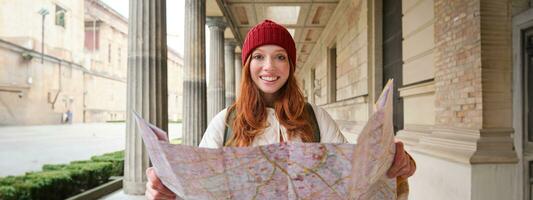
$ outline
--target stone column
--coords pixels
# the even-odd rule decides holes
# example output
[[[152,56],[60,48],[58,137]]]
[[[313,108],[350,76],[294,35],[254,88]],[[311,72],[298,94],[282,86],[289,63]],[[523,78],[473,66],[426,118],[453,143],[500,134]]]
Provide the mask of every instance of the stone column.
[[[224,22],[222,17],[207,17],[207,24],[209,28],[210,34],[210,52],[209,81],[207,89],[208,104],[207,109],[207,115],[208,123],[217,113],[225,108],[225,88],[224,55],[224,31],[226,27],[226,23]]]
[[[225,102],[225,106],[228,107],[234,103],[235,99],[235,70],[234,66],[235,58],[235,50],[236,44],[235,40],[230,39],[226,39],[225,42],[225,91],[226,89],[225,98],[226,96]]]
[[[183,101],[183,127],[182,131],[183,137],[183,144],[196,146],[199,144],[207,125],[207,120],[206,116],[207,112],[206,95],[205,62],[205,27],[206,5],[205,0],[185,0],[185,21],[184,66]]]
[[[128,40],[127,107],[125,165],[123,188],[126,194],[139,195],[144,194],[146,181],[145,171],[149,165],[148,157],[141,138],[132,117],[132,111],[136,112],[149,122],[166,131],[168,130],[167,80],[167,57],[166,34],[166,0],[154,1],[130,0]]]
[[[240,88],[242,72],[242,63],[241,52],[236,52],[235,55],[235,60],[234,64],[235,68],[235,77],[236,93],[236,97],[238,97],[240,93]]]

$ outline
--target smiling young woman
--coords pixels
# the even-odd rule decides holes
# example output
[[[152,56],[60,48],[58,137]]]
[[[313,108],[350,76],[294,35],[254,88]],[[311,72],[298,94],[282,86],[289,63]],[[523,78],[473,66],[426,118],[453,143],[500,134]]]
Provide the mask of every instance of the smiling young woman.
[[[286,28],[270,20],[266,20],[251,29],[247,35],[242,50],[242,60],[245,61],[241,81],[240,94],[234,104],[218,113],[210,122],[199,146],[209,148],[220,148],[224,146],[243,147],[265,145],[283,142],[305,142],[342,143],[346,142],[336,123],[327,112],[320,107],[306,103],[303,95],[297,84],[295,77],[296,50],[294,41]],[[409,177],[414,173],[416,167],[413,161],[404,150],[402,142],[397,142],[397,150],[393,164],[390,168],[388,174],[391,178],[400,176]],[[163,185],[151,167],[147,171],[148,180],[146,194],[147,199],[163,199],[176,197],[175,195]]]

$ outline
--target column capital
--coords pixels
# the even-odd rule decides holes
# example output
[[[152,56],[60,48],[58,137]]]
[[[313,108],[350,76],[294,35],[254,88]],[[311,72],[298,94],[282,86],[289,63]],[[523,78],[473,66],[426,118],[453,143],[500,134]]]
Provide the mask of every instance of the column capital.
[[[226,53],[235,53],[236,44],[237,44],[235,40],[234,39],[226,38],[224,42],[225,50]]]
[[[228,24],[225,22],[223,17],[207,17],[206,19],[206,23],[210,29],[211,31],[213,28],[217,28],[222,30],[223,32]]]
[[[225,38],[224,43],[225,41],[225,45],[226,47],[229,46],[233,46],[235,48],[237,44],[236,40],[232,38]]]

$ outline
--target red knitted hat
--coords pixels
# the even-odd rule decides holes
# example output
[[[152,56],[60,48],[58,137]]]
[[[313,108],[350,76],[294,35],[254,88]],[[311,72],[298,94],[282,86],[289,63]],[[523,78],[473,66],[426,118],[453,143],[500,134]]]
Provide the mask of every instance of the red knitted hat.
[[[292,37],[288,31],[285,27],[274,22],[270,20],[264,20],[263,22],[255,26],[248,32],[242,48],[242,61],[245,62],[250,53],[252,53],[254,49],[260,46],[270,44],[278,45],[286,50],[290,61],[294,64],[296,64],[296,50],[295,43]]]

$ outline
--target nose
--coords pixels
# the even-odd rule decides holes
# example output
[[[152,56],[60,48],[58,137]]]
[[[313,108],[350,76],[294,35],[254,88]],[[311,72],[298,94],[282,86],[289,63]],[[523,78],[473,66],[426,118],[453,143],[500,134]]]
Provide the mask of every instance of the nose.
[[[266,56],[265,60],[263,64],[263,69],[266,71],[270,71],[274,69],[274,62],[272,57],[270,56]]]

